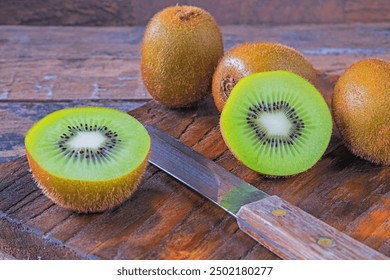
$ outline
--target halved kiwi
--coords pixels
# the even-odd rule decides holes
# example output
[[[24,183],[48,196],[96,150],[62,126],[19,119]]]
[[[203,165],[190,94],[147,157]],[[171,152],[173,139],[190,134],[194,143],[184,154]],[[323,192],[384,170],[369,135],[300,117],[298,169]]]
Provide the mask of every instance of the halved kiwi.
[[[248,167],[263,174],[274,176],[287,176],[303,172],[310,168],[321,158],[329,143],[332,130],[332,122],[329,108],[319,92],[309,82],[297,75],[286,71],[275,71],[252,74],[241,79],[233,89],[222,112],[220,122],[222,135],[228,147],[238,160]]]
[[[100,212],[118,205],[128,198],[138,184],[146,167],[151,143],[149,135],[141,123],[124,112],[114,109],[98,107],[84,107],[64,109],[51,113],[36,123],[28,132],[25,139],[27,157],[33,175],[38,185],[48,197],[58,204],[68,209],[80,212]]]

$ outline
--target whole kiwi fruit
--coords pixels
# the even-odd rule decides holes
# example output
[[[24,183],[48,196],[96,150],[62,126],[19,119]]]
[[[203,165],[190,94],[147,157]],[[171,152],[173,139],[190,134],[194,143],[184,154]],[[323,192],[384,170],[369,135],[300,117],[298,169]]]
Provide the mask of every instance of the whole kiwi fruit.
[[[296,50],[290,47],[281,44],[269,42],[251,42],[238,45],[225,54],[218,65],[213,76],[212,85],[212,92],[216,107],[221,112],[228,97],[231,91],[241,78],[253,73],[268,71],[282,70],[292,72],[299,75],[316,86],[317,80],[317,74],[311,63],[301,54]]]
[[[196,104],[206,97],[210,92],[211,79],[215,68],[220,58],[223,54],[223,44],[221,32],[216,22],[212,16],[201,8],[190,6],[172,6],[159,12],[151,19],[146,28],[141,47],[141,72],[143,81],[148,91],[154,99],[166,106],[171,108],[188,107]]]
[[[378,59],[368,58],[359,61],[351,65],[340,77],[335,85],[334,92],[332,99],[333,115],[341,136],[349,149],[358,156],[377,164],[390,165],[390,62]]]
[[[127,199],[134,192],[140,181],[147,165],[151,142],[148,132],[141,123],[124,112],[110,108],[96,107],[65,108],[52,113],[37,122],[28,132],[25,139],[26,153],[33,177],[46,196],[59,205],[67,209],[79,212],[100,212],[115,207]]]

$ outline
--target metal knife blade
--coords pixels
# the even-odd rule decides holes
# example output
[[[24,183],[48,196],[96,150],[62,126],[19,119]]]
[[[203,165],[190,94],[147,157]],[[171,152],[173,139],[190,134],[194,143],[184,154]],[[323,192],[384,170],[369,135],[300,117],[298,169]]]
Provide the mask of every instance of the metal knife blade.
[[[286,259],[388,259],[388,257],[363,244],[323,222],[277,196],[270,196],[229,172],[217,164],[203,156],[174,138],[150,126],[146,126],[152,140],[151,153],[149,162],[168,173],[178,180],[207,198],[228,212],[235,217],[241,230],[245,232],[254,239],[279,256]]]
[[[234,216],[242,206],[252,202],[256,201],[269,196],[264,192],[259,190],[238,177],[229,172],[214,162],[201,155],[176,139],[150,126],[145,126],[152,138],[151,154],[149,162],[161,169],[189,187],[196,191]]]

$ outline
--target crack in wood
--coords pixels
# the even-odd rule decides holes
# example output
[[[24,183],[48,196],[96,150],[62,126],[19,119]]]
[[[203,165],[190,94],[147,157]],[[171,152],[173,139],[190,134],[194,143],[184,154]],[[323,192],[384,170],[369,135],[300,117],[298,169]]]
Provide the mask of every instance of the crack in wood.
[[[202,136],[193,147],[195,147],[201,144],[208,136],[210,134],[218,128],[215,126],[213,126],[206,130]]]
[[[60,221],[56,224],[50,229],[45,233],[45,236],[50,236],[54,238],[53,235],[53,234],[57,229],[58,228],[62,227],[64,224],[68,222],[68,220],[69,220],[76,215],[76,213],[69,211],[69,215]],[[63,239],[62,242],[65,243],[66,243],[67,239]]]
[[[28,200],[25,204],[21,205],[17,205],[21,202],[25,200],[25,199],[33,194],[37,193],[37,191],[36,190],[32,190],[26,194],[21,198],[17,200],[11,204],[10,204],[8,208],[1,209],[2,211],[6,211],[6,212],[10,211],[13,207],[18,206],[18,207],[22,207],[26,204],[28,203]],[[1,200],[4,202],[6,199]],[[12,212],[9,213],[13,213],[13,210]],[[18,209],[17,207],[16,210]]]
[[[46,212],[46,211],[56,205],[55,204],[54,202],[52,203],[48,206],[47,207],[40,210],[40,212],[35,213],[28,217],[28,219],[24,222],[28,223],[28,221],[30,221]],[[38,198],[40,197],[36,197],[33,201],[30,202],[32,203]]]
[[[177,138],[178,139],[180,140],[182,137],[187,131],[194,122],[195,122],[196,114],[193,116],[192,117],[189,123],[186,125]]]
[[[27,206],[33,202],[34,200],[44,196],[46,196],[40,191],[35,190],[31,192],[22,199],[17,202],[17,203],[13,205],[5,211],[9,214],[10,215],[11,215],[15,213],[24,207]],[[26,200],[27,198],[27,201],[23,201]],[[24,203],[21,203],[22,202]]]

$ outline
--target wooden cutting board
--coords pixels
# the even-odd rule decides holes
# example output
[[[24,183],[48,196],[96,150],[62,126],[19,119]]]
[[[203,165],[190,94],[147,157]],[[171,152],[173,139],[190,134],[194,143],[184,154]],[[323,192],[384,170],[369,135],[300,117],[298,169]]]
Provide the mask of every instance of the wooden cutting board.
[[[78,214],[64,209],[54,204],[35,186],[25,156],[0,166],[0,249],[20,259],[164,259],[278,259],[275,255],[263,247],[239,230],[235,220],[219,208],[150,164],[140,186],[130,199],[115,209],[98,214]],[[151,124],[177,138],[189,146],[260,189],[279,196],[332,226],[390,257],[390,168],[377,166],[353,156],[342,143],[335,129],[329,146],[323,158],[310,170],[302,174],[288,178],[268,179],[246,168],[235,159],[224,144],[218,126],[219,116],[210,98],[194,109],[170,110],[153,101],[129,113],[145,124]],[[320,88],[329,105],[334,81],[322,78]]]

